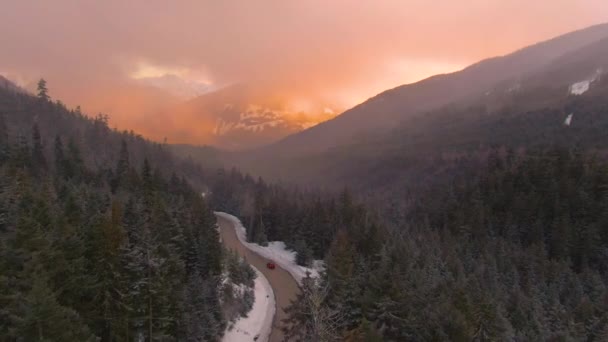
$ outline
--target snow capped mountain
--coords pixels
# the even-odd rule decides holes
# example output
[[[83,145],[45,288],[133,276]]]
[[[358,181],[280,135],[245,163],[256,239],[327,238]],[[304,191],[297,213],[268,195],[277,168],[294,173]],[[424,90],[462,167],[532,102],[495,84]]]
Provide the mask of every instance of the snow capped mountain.
[[[275,111],[269,108],[257,105],[250,104],[243,112],[239,113],[238,120],[234,121],[227,120],[218,116],[216,125],[213,132],[216,135],[224,135],[233,130],[238,130],[240,129],[252,132],[261,132],[266,129],[275,128],[282,125],[289,125],[286,119],[287,113],[280,111]],[[225,109],[227,112],[235,109],[234,104],[226,104]]]
[[[267,144],[278,140],[288,135],[299,132],[316,123],[304,114],[299,115],[283,109],[266,105],[248,103],[242,104],[226,103],[222,110],[214,113],[215,121],[212,132],[215,144],[226,148],[235,149],[249,148]]]
[[[159,122],[172,122],[175,126],[188,124],[188,131],[196,131],[195,135],[182,135],[179,139],[169,138],[176,143],[186,143],[207,144],[233,150],[254,148],[277,141],[291,134],[296,133],[334,116],[334,110],[326,105],[319,105],[318,113],[304,113],[291,110],[283,99],[270,99],[249,86],[238,84],[203,94],[159,115]]]

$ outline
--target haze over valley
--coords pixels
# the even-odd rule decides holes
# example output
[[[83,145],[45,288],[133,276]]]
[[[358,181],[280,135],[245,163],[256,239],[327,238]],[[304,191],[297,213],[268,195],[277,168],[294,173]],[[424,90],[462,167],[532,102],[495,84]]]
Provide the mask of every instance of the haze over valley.
[[[7,1],[0,12],[0,312],[0,341],[317,341],[321,342],[406,341],[608,341],[608,2],[597,0],[427,2],[415,0],[221,2],[199,1],[56,1],[49,2]]]

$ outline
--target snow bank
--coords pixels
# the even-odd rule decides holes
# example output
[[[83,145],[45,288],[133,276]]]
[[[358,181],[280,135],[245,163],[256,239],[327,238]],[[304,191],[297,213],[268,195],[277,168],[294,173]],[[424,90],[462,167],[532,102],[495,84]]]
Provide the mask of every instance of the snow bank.
[[[312,268],[304,267],[296,264],[296,252],[287,249],[284,242],[278,241],[269,242],[267,247],[261,246],[255,243],[246,242],[246,229],[238,218],[229,214],[221,212],[216,212],[215,214],[232,222],[235,226],[237,237],[243,245],[252,251],[263,257],[273,261],[276,264],[290,273],[295,280],[300,284],[308,271],[311,277],[318,277],[323,267],[323,260],[314,260]]]
[[[242,317],[235,322],[231,330],[226,331],[222,340],[224,342],[232,342],[253,341],[256,336],[258,342],[268,342],[272,328],[272,324],[276,309],[274,293],[266,277],[255,267],[251,266],[255,271],[257,275],[254,284],[254,293],[255,297],[253,306],[247,317]]]

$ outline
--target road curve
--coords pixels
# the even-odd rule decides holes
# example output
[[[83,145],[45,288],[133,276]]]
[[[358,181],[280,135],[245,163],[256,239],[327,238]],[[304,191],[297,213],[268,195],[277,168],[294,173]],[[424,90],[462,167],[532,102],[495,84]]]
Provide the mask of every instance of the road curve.
[[[262,272],[269,282],[273,289],[275,296],[275,301],[277,306],[270,337],[270,342],[278,342],[283,341],[283,333],[281,329],[282,321],[286,316],[284,310],[296,296],[299,291],[299,287],[294,279],[288,272],[277,265],[275,269],[271,270],[266,267],[267,259],[246,248],[238,239],[233,223],[225,218],[215,215],[220,228],[220,235],[223,243],[227,249],[234,250],[248,262]]]

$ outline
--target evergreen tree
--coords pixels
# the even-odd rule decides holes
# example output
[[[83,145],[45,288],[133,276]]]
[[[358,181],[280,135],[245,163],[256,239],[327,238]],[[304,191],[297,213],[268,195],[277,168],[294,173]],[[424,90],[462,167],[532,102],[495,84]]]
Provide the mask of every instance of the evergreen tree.
[[[4,163],[8,159],[10,151],[9,148],[10,148],[9,141],[8,133],[8,129],[4,115],[0,112],[0,164]]]
[[[43,149],[43,145],[38,126],[37,124],[34,124],[32,128],[32,161],[34,169],[38,172],[45,169],[47,165],[46,160]]]
[[[297,296],[295,300],[285,310],[288,316],[284,322],[285,326],[284,330],[286,340],[295,341],[316,341],[325,342],[338,340],[339,335],[338,328],[340,324],[341,317],[340,313],[328,307],[326,301],[329,289],[325,286],[321,287],[307,273],[307,277],[302,280],[301,292]]]
[[[122,140],[119,155],[116,166],[115,173],[114,172],[115,177],[113,181],[112,186],[114,192],[120,186],[125,186],[129,180],[130,165],[129,158],[129,153],[127,144],[125,140]]]
[[[50,101],[50,97],[48,94],[47,81],[41,78],[38,82],[37,87],[38,95],[37,95],[39,99],[46,102]]]

